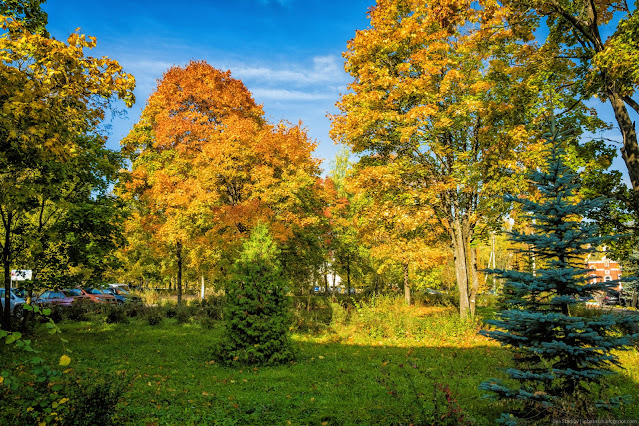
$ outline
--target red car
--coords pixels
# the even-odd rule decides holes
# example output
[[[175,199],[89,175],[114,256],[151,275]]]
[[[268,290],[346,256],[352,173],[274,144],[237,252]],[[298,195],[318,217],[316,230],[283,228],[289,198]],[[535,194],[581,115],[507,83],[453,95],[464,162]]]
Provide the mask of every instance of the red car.
[[[105,294],[99,290],[92,288],[85,289],[77,288],[72,289],[67,290],[75,296],[82,296],[89,299],[93,302],[98,303],[115,304],[116,300],[114,296],[109,294]]]

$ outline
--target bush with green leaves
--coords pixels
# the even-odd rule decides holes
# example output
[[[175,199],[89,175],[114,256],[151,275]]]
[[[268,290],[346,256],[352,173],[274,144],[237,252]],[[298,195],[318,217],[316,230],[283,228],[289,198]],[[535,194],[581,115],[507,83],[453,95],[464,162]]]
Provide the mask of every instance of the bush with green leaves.
[[[108,324],[120,323],[124,323],[128,322],[128,318],[126,313],[124,309],[120,306],[110,306],[106,309],[105,322]]]
[[[227,286],[227,300],[224,316],[226,323],[225,339],[220,356],[227,364],[242,364],[269,365],[282,363],[291,360],[293,356],[289,339],[290,314],[286,296],[286,283],[278,258],[278,250],[265,225],[259,224],[253,231],[250,237],[244,244],[238,259],[233,264]]]
[[[65,396],[65,376],[67,371],[50,365],[40,356],[38,351],[32,347],[32,341],[23,337],[21,333],[0,330],[0,342],[5,341],[0,346],[0,357],[3,361],[0,371],[0,400],[2,404],[0,411],[0,424],[61,424],[69,410],[69,398]],[[24,305],[25,311],[34,314],[39,319],[43,320],[47,329],[50,334],[59,334],[60,330],[51,317],[52,312],[51,308],[41,308],[37,306]],[[63,354],[58,365],[64,367],[70,362],[70,358]],[[60,338],[60,342],[67,343],[64,339]]]
[[[491,271],[505,279],[504,288],[506,310],[500,312],[495,320],[486,321],[498,328],[482,333],[513,349],[515,367],[506,371],[511,381],[507,383],[492,378],[480,386],[508,405],[511,412],[502,414],[499,422],[509,424],[525,421],[544,422],[580,418],[596,418],[599,408],[619,405],[625,399],[609,395],[604,399],[595,395],[605,395],[606,378],[611,372],[611,367],[620,364],[614,351],[626,348],[631,338],[620,331],[624,324],[638,319],[612,314],[604,314],[596,316],[577,316],[578,297],[605,290],[611,283],[590,283],[586,275],[585,256],[597,252],[597,248],[611,237],[602,237],[596,224],[583,221],[583,217],[603,203],[603,199],[579,200],[575,195],[579,184],[577,175],[566,166],[561,141],[563,136],[556,129],[553,122],[551,132],[548,136],[548,158],[545,170],[532,172],[531,181],[539,190],[538,200],[506,196],[507,201],[520,203],[532,222],[532,233],[510,232],[511,240],[530,248],[536,259],[537,269],[532,271],[500,270]]]
[[[161,313],[160,308],[156,308],[152,307],[153,308],[148,308],[145,312],[145,316],[147,320],[148,324],[154,326],[159,324],[162,322],[163,318],[162,311]]]

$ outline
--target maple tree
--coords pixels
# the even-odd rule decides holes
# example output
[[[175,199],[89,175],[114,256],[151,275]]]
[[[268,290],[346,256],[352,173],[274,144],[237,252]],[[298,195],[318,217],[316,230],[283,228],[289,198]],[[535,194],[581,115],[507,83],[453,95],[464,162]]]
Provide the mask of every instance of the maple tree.
[[[6,16],[10,16],[21,22],[21,25],[27,30],[32,33],[37,33],[49,37],[46,28],[48,17],[47,13],[42,10],[41,5],[47,1],[45,0],[0,0],[0,15]]]
[[[541,147],[535,135],[539,134],[543,117],[549,109],[559,110],[561,126],[593,131],[604,125],[566,83],[570,64],[559,61],[547,61],[530,68],[529,55],[535,51],[533,25],[515,27],[509,24],[512,11],[495,0],[422,2],[409,0],[380,0],[369,13],[371,28],[356,33],[345,54],[346,69],[355,79],[337,106],[343,113],[334,117],[331,133],[334,139],[349,146],[360,156],[359,168],[377,169],[379,174],[400,174],[403,194],[397,193],[388,205],[401,206],[410,198],[415,206],[432,210],[442,232],[447,233],[454,254],[457,283],[460,294],[460,316],[472,316],[478,286],[476,245],[490,230],[500,227],[500,219],[510,208],[493,196],[508,190],[521,193],[528,189],[521,170],[539,164]]]
[[[381,274],[386,269],[400,267],[402,272],[404,299],[407,304],[411,304],[411,284],[409,279],[411,270],[429,271],[442,264],[449,255],[449,249],[441,243],[442,235],[434,211],[429,207],[415,202],[414,193],[406,190],[412,184],[412,178],[404,173],[404,169],[395,163],[377,166],[359,167],[354,170],[349,183],[349,187],[355,195],[356,214],[359,231],[362,240],[368,243],[372,257],[378,261],[377,273]]]
[[[474,314],[474,302],[471,276],[470,245],[478,225],[491,210],[490,195],[509,185],[517,185],[517,179],[507,179],[501,170],[508,167],[517,168],[525,156],[521,144],[529,138],[524,126],[508,126],[508,121],[519,112],[516,100],[500,97],[505,85],[517,86],[517,81],[509,76],[509,61],[498,56],[500,49],[511,48],[512,35],[501,31],[503,18],[496,2],[479,2],[481,7],[471,8],[470,2],[445,1],[441,2],[393,1],[379,1],[370,13],[371,28],[358,33],[348,46],[346,69],[355,79],[338,105],[343,114],[333,118],[332,136],[361,155],[360,166],[384,175],[401,174],[399,185],[405,195],[395,194],[396,202],[389,198],[389,207],[410,204],[432,211],[437,222],[448,235],[454,254],[460,297],[460,315],[464,317]],[[500,69],[498,78],[490,71]]]
[[[627,1],[609,0],[598,1],[592,0],[514,0],[503,2],[512,11],[508,21],[513,28],[537,28],[544,23],[547,28],[547,35],[543,43],[529,55],[529,67],[533,68],[542,63],[548,64],[546,69],[556,68],[559,62],[566,80],[565,87],[574,92],[576,97],[587,99],[595,97],[610,104],[623,138],[622,156],[628,171],[634,194],[626,201],[634,210],[636,215],[639,210],[639,151],[635,124],[631,116],[632,111],[639,114],[639,104],[634,98],[639,81],[639,2],[635,2],[634,9],[629,8]],[[615,30],[606,39],[606,33],[611,27]]]
[[[124,151],[131,154],[133,163],[130,178],[123,188],[124,193],[144,209],[145,228],[159,240],[174,247],[178,263],[182,263],[183,250],[199,252],[200,256],[192,257],[194,262],[205,262],[211,259],[220,273],[229,267],[237,250],[255,224],[263,222],[269,226],[276,240],[282,242],[292,238],[297,230],[315,224],[316,218],[308,210],[307,196],[314,192],[319,172],[318,161],[311,156],[314,146],[300,125],[292,126],[282,123],[273,125],[265,121],[262,107],[256,104],[242,82],[204,62],[192,62],[184,67],[173,67],[166,72],[148,101],[139,122],[122,142]],[[181,284],[178,278],[178,293]]]
[[[27,31],[19,22],[7,17],[0,17],[0,25],[3,31],[0,37],[0,106],[3,112],[0,116],[0,208],[2,240],[0,244],[4,274],[5,296],[9,296],[11,266],[20,250],[32,248],[52,221],[43,222],[44,218],[52,219],[58,217],[55,212],[65,211],[80,186],[95,184],[93,180],[83,181],[81,167],[89,166],[85,173],[93,173],[97,181],[109,174],[112,167],[104,149],[105,138],[100,125],[114,98],[121,98],[128,107],[133,103],[134,77],[124,72],[115,59],[86,57],[85,50],[96,46],[95,38],[85,36],[77,32],[70,35],[66,43]],[[10,324],[9,311],[3,312],[3,324]]]

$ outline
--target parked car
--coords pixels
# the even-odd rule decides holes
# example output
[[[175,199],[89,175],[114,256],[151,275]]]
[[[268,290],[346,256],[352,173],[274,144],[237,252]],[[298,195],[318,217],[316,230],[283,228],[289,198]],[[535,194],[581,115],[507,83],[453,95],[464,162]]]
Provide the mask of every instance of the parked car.
[[[12,289],[12,292],[18,297],[26,300],[28,296],[28,290],[24,288],[14,288],[16,289]],[[32,296],[33,297],[35,298],[36,294],[34,292]]]
[[[608,305],[616,305],[620,303],[619,292],[610,291],[604,296],[603,303],[603,304]]]
[[[111,294],[117,299],[118,304],[129,303],[141,303],[142,299],[140,297],[133,295],[129,292],[121,288],[115,287],[110,287],[101,290],[105,293]]]
[[[114,296],[110,294],[106,294],[97,289],[93,288],[84,289],[78,288],[75,288],[67,290],[72,294],[76,296],[84,296],[93,302],[98,303],[112,304],[116,304],[116,300]]]
[[[10,292],[10,309],[11,313],[17,317],[22,317],[23,311],[23,306],[26,302],[26,300],[16,295],[12,289]],[[4,310],[5,304],[5,289],[0,287],[0,293],[1,303]]]
[[[130,287],[126,284],[122,283],[118,283],[114,284],[109,284],[109,288],[121,289],[126,291],[130,293],[131,291]]]
[[[34,299],[34,304],[42,306],[59,306],[70,307],[76,299],[71,293],[61,290],[47,290],[38,297]]]

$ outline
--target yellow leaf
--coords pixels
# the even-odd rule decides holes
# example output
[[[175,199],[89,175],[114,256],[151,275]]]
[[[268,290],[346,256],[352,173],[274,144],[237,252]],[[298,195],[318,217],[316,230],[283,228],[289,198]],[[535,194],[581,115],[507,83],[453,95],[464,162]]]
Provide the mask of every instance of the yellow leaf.
[[[66,355],[62,355],[60,359],[59,364],[61,366],[67,366],[71,362],[71,358]]]

